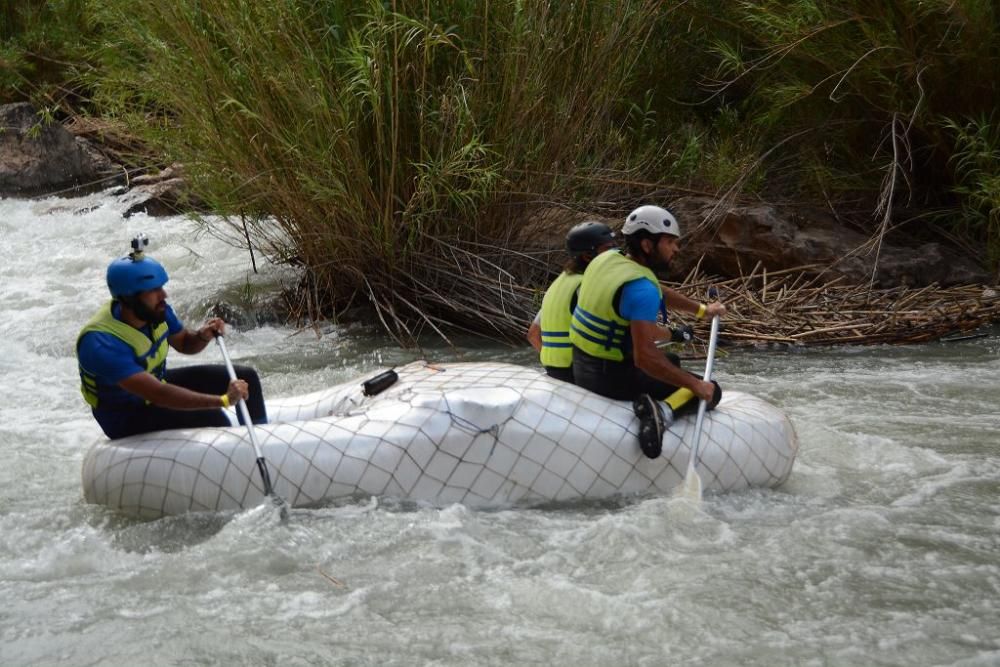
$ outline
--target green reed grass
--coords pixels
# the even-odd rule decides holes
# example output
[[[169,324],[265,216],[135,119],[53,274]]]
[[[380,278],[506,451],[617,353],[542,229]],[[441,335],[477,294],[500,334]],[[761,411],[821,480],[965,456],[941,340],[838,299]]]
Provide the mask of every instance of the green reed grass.
[[[771,193],[837,199],[839,193],[868,195],[877,205],[870,207],[880,227],[892,220],[894,206],[947,207],[954,193],[966,200],[984,187],[968,185],[961,168],[971,145],[948,119],[990,116],[1000,103],[1000,50],[1000,7],[993,0],[836,0],[761,0],[757,1],[687,3],[683,11],[711,37],[718,67],[706,82],[714,97],[739,110],[746,126],[759,134],[758,151],[793,136],[796,140],[776,155],[766,181]],[[996,239],[989,222],[983,221],[968,229],[976,236]],[[972,133],[982,137],[982,126]]]
[[[580,171],[628,163],[606,140],[619,126],[617,113],[650,28],[656,3],[591,1],[574,3],[372,1],[356,4],[294,0],[267,4],[240,0],[180,0],[169,3],[141,0],[106,12],[104,19],[122,26],[127,46],[146,45],[133,61],[132,85],[107,86],[103,103],[130,112],[154,113],[160,147],[188,167],[199,194],[219,210],[242,216],[254,245],[270,255],[302,265],[325,305],[343,305],[360,297],[381,306],[405,331],[412,320],[432,321],[421,299],[438,289],[446,274],[427,275],[427,254],[440,256],[441,244],[502,243],[516,232],[517,219],[505,213],[512,201],[533,196],[567,195]],[[469,254],[453,270],[477,270]]]
[[[55,101],[74,93],[65,86],[77,68],[86,66],[86,55],[90,45],[89,40],[94,34],[85,0],[0,0],[0,103],[16,102],[32,99],[44,106],[52,106]]]
[[[951,159],[956,173],[957,183],[954,190],[961,198],[962,213],[957,224],[968,233],[985,238],[989,260],[997,271],[997,278],[1000,279],[1000,125],[990,117],[984,116],[964,122],[947,120],[944,125],[955,135],[955,151]]]
[[[369,302],[398,337],[453,327],[513,336],[531,313],[531,287],[543,287],[557,261],[542,261],[524,222],[542,207],[621,212],[648,198],[668,204],[673,187],[774,199],[802,199],[867,211],[872,233],[884,232],[914,209],[954,211],[958,231],[991,247],[990,261],[997,262],[995,109],[1000,103],[1000,11],[992,0],[695,0],[586,0],[558,3],[545,0],[279,0],[268,2],[245,0],[30,0],[36,15],[67,27],[76,20],[51,8],[74,8],[83,15],[78,37],[66,37],[75,54],[61,86],[80,92],[94,109],[127,121],[167,159],[184,162],[197,195],[229,218],[255,249],[303,269],[302,308],[314,315]],[[39,32],[7,19],[14,39],[2,53],[24,54]]]

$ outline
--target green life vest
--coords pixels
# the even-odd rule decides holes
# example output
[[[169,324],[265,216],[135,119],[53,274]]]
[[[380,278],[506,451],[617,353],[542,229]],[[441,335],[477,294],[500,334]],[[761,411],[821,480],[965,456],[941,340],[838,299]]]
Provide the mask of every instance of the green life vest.
[[[541,310],[541,332],[542,346],[540,357],[541,364],[548,367],[569,368],[572,364],[572,345],[569,338],[569,332],[572,315],[571,305],[578,288],[583,279],[583,274],[563,272],[550,286],[543,298]]]
[[[624,361],[630,322],[615,312],[614,301],[616,293],[624,284],[640,279],[649,279],[663,295],[659,282],[651,270],[624,256],[619,251],[607,251],[595,258],[587,267],[579,290],[577,306],[573,313],[569,339],[572,344],[593,357],[614,361]]]
[[[115,318],[112,312],[113,300],[100,309],[87,323],[80,332],[77,339],[77,349],[83,336],[90,332],[99,332],[111,334],[129,345],[134,352],[137,362],[149,372],[162,381],[165,371],[165,364],[169,347],[166,340],[169,334],[167,323],[160,323],[154,327],[152,340],[139,330]],[[97,378],[78,364],[81,381],[81,392],[86,402],[92,407],[98,407],[99,397]]]

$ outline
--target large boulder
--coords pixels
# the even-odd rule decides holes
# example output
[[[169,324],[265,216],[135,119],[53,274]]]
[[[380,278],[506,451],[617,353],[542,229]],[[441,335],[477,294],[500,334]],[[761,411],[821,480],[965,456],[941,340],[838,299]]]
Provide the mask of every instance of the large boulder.
[[[72,193],[106,186],[107,178],[117,172],[116,168],[83,140],[75,137],[57,122],[45,122],[31,103],[0,104],[0,196],[32,196],[59,193]]]
[[[923,286],[936,283],[942,286],[990,282],[993,278],[974,259],[940,240],[908,238],[904,232],[885,236],[880,244],[869,235],[848,227],[827,212],[801,209],[783,209],[767,204],[734,205],[720,210],[720,201],[705,197],[685,197],[671,203],[670,208],[678,217],[685,235],[683,249],[675,262],[675,273],[684,274],[700,260],[703,271],[726,277],[750,274],[759,261],[764,269],[772,271],[815,265],[813,272],[822,272],[831,279],[841,276],[851,282],[866,282],[874,278],[876,284],[885,287],[902,285]]]

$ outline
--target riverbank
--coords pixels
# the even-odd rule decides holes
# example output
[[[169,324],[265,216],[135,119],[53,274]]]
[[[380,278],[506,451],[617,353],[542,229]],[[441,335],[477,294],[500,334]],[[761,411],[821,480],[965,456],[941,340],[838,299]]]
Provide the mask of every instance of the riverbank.
[[[696,297],[715,285],[731,311],[720,340],[731,347],[769,345],[800,346],[898,344],[924,342],[971,331],[1000,321],[999,288],[960,243],[925,231],[914,241],[899,230],[882,240],[877,254],[872,252],[872,239],[823,213],[797,206],[779,206],[685,193],[659,194],[684,223],[685,251],[676,263],[671,285]],[[402,345],[411,345],[429,332],[448,341],[459,331],[519,343],[564,255],[560,241],[568,228],[584,219],[599,219],[616,228],[619,224],[606,201],[599,213],[589,212],[586,207],[519,207],[518,233],[503,244],[440,244],[438,256],[425,259],[421,272],[438,276],[437,285],[422,281],[421,310],[425,318],[415,326],[389,314],[375,300],[343,307],[325,300],[310,283],[308,271],[276,293],[260,296],[255,321],[285,321],[304,327],[331,317],[341,322],[377,320]],[[122,216],[199,215],[200,206],[192,196],[181,165],[158,169],[154,157],[123,131],[78,115],[63,127],[46,128],[57,139],[31,138],[23,127],[20,148],[35,142],[33,176],[52,174],[70,150],[73,156],[100,155],[103,162],[84,167],[81,173],[105,175],[89,181],[57,184],[63,194],[111,186],[108,195],[125,204]],[[202,222],[253,253],[266,256],[266,249],[256,247],[239,221],[205,217]],[[677,322],[692,325],[701,339],[707,338],[707,324],[680,317]],[[248,318],[230,303],[216,306],[222,316]],[[70,199],[65,206],[55,203],[41,208],[55,214],[73,206]]]
[[[33,132],[81,116],[81,132],[122,128],[148,145],[157,171],[184,164],[190,203],[230,217],[223,230],[260,256],[298,269],[302,280],[288,292],[288,311],[300,322],[347,317],[360,306],[403,344],[458,331],[516,341],[561,258],[560,240],[570,223],[593,215],[617,222],[638,203],[653,201],[683,212],[686,247],[682,256],[723,281],[748,274],[759,260],[769,273],[820,263],[823,279],[882,288],[995,284],[1000,258],[999,134],[992,113],[1000,104],[993,74],[1000,71],[994,10],[980,1],[880,6],[858,1],[772,3],[500,2],[466,3],[414,0],[246,5],[235,0],[19,4],[0,13],[0,35],[8,39],[0,64],[0,101],[34,100],[45,120]],[[574,214],[553,227],[543,225],[554,209]],[[678,263],[676,281],[691,269]]]

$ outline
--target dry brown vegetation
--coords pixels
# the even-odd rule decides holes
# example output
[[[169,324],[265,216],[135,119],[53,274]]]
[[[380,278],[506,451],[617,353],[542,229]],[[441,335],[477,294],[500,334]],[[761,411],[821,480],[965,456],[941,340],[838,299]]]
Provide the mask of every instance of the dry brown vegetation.
[[[719,282],[694,271],[676,288],[691,294],[704,293],[708,286],[715,286],[728,309],[720,339],[730,346],[746,346],[768,344],[799,346],[898,344],[921,343],[972,330],[1000,321],[1000,291],[985,286],[940,287],[933,285],[919,288],[897,287],[875,290],[869,285],[844,284],[842,279],[824,280],[819,266],[811,266],[770,273],[758,266],[746,276]],[[686,322],[694,326],[699,339],[708,339],[708,322]]]

